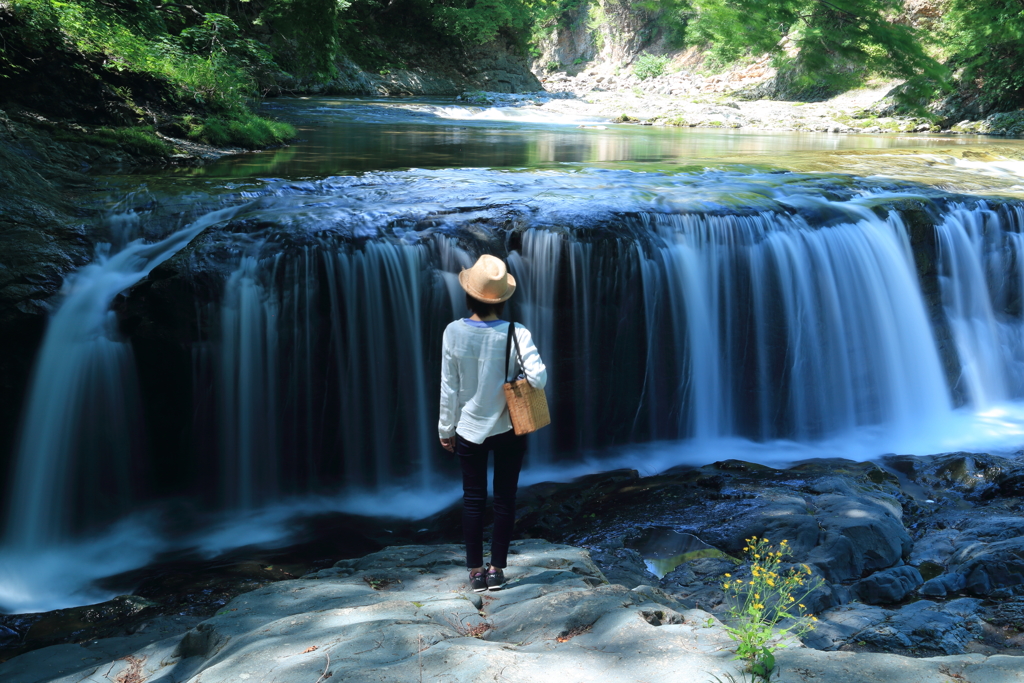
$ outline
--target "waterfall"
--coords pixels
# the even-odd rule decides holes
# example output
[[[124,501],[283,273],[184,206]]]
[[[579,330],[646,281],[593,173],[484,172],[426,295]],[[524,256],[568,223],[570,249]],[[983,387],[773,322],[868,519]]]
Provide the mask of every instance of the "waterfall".
[[[162,494],[209,494],[221,510],[253,510],[292,496],[376,491],[396,486],[434,491],[453,470],[436,442],[437,388],[442,330],[466,310],[456,274],[484,251],[505,255],[520,288],[508,311],[531,330],[550,372],[548,395],[554,424],[530,438],[530,467],[553,465],[611,447],[655,441],[790,440],[807,444],[869,428],[888,437],[922,432],[951,413],[950,394],[902,214],[873,209],[893,196],[865,195],[842,200],[783,193],[773,184],[753,209],[700,208],[706,187],[664,182],[644,210],[571,218],[515,210],[515,221],[497,223],[475,202],[454,213],[422,209],[415,188],[401,187],[413,220],[382,202],[394,178],[377,183],[291,186],[275,191],[190,258],[223,266],[224,278],[196,280],[196,321],[183,321],[198,333],[176,362],[191,363],[189,433],[182,435],[183,479]],[[138,386],[131,345],[119,335],[111,301],[209,225],[235,215],[228,209],[213,213],[154,245],[129,240],[134,218],[124,218],[120,251],[104,250],[72,279],[41,350],[19,445],[7,540],[48,544],[89,520],[85,510],[110,521],[135,508],[134,493],[146,494],[146,438],[139,405],[164,387]],[[979,406],[1024,395],[1022,209],[981,204],[947,209],[935,226],[943,302],[972,400]],[[555,212],[576,206],[556,197]]]
[[[516,279],[520,295],[511,305],[519,312],[515,322],[521,322],[531,333],[542,359],[546,360],[549,371],[548,382],[555,387],[558,382],[558,363],[552,363],[560,319],[557,315],[556,305],[564,238],[560,233],[545,230],[529,229],[523,233],[521,251],[509,253],[508,262],[510,271]],[[548,464],[554,445],[551,429],[539,431],[529,436],[528,456],[527,465]]]
[[[12,485],[5,543],[15,547],[44,546],[67,536],[74,526],[89,521],[89,516],[101,510],[105,522],[131,509],[131,485],[132,455],[137,455],[141,430],[133,357],[129,346],[121,338],[110,306],[117,295],[135,284],[209,226],[232,216],[236,207],[215,211],[156,243],[133,240],[113,254],[107,245],[98,246],[95,260],[67,279],[63,300],[49,324],[35,366],[15,457],[16,465]]]
[[[995,209],[982,200],[973,206],[955,204],[936,226],[940,281],[943,305],[954,337],[962,371],[961,381],[970,401],[979,409],[1024,396],[1024,271],[1024,207],[1006,206]]]
[[[278,320],[277,303],[260,283],[256,259],[244,256],[239,267],[228,279],[221,314],[221,357],[219,382],[221,409],[222,459],[221,482],[225,489],[225,501],[229,507],[246,509],[273,498],[278,484],[277,462],[280,445],[277,436],[278,406],[277,374]]]
[[[342,482],[350,490],[381,487],[400,481],[428,490],[435,482],[436,396],[431,387],[437,363],[430,360],[431,336],[440,321],[450,320],[457,301],[432,266],[444,252],[461,263],[467,256],[444,242],[421,244],[367,242],[359,246],[327,238],[262,260],[244,256],[225,284],[215,369],[218,413],[208,416],[198,431],[219,433],[225,508],[246,508],[286,494],[307,493]]]
[[[640,398],[653,438],[710,438],[740,434],[760,439],[784,438],[815,439],[875,423],[910,429],[949,411],[950,406],[937,352],[906,242],[906,230],[897,213],[884,220],[864,211],[857,220],[815,229],[798,216],[769,213],[754,216],[648,215],[641,218],[642,229],[656,238],[645,247],[638,241],[630,252],[638,260],[640,276],[645,363]]]

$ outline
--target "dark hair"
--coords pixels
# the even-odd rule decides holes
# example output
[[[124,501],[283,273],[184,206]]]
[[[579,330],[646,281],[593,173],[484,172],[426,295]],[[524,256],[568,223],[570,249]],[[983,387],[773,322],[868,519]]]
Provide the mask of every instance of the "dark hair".
[[[479,317],[483,318],[487,317],[493,313],[500,318],[502,316],[505,305],[505,302],[493,303],[484,302],[477,299],[466,293],[466,304],[469,309]]]

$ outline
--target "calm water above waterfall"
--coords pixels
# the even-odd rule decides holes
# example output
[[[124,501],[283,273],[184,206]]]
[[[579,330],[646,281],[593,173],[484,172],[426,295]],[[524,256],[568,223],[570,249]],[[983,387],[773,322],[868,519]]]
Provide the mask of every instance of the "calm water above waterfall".
[[[103,599],[90,580],[140,566],[161,550],[189,547],[213,554],[232,546],[280,541],[289,515],[333,509],[421,517],[456,499],[452,463],[436,444],[438,353],[443,325],[464,313],[456,274],[484,250],[505,255],[522,289],[507,312],[530,327],[551,372],[552,427],[533,436],[525,482],[620,466],[655,470],[727,457],[780,463],[821,454],[866,459],[888,452],[928,453],[961,448],[1016,451],[1024,441],[1024,224],[1022,145],[1014,141],[780,134],[642,128],[440,103],[317,100],[274,102],[276,113],[297,119],[303,141],[287,148],[221,160],[206,168],[109,179],[110,197],[98,202],[96,260],[70,277],[40,350],[8,481],[0,562],[0,609],[25,612]]]

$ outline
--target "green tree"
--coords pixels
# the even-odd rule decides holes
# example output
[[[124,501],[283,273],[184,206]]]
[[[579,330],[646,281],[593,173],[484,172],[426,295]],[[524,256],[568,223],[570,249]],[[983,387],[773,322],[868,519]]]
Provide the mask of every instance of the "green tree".
[[[693,0],[694,15],[687,29],[690,42],[709,45],[713,58],[724,64],[747,55],[774,54],[778,66],[788,67],[795,76],[795,86],[828,85],[848,88],[857,74],[873,73],[908,80],[903,97],[913,100],[946,80],[946,69],[927,53],[917,32],[911,27],[894,21],[902,7],[902,0]],[[788,40],[799,50],[794,60],[787,59],[785,49]]]
[[[958,76],[962,83],[973,84],[979,88],[983,103],[994,108],[1008,109],[1024,107],[1024,44],[1024,3],[1019,0],[949,0],[944,18],[943,38],[951,53],[949,62],[951,66],[962,70]]]
[[[277,50],[284,58],[284,65],[294,71],[321,78],[329,78],[334,75],[341,24],[341,13],[351,4],[346,0],[272,0],[261,16],[261,20],[272,27],[285,44],[278,41]]]

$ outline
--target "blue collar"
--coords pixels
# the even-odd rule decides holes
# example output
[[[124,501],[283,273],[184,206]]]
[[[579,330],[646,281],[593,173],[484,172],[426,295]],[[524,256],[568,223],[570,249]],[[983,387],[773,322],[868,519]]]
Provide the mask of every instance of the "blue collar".
[[[507,323],[507,321],[500,320],[488,321],[481,321],[473,320],[470,318],[463,318],[463,322],[473,327],[482,328],[493,328]]]

